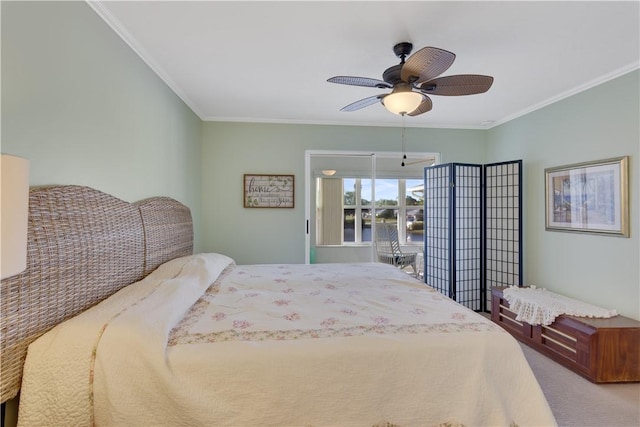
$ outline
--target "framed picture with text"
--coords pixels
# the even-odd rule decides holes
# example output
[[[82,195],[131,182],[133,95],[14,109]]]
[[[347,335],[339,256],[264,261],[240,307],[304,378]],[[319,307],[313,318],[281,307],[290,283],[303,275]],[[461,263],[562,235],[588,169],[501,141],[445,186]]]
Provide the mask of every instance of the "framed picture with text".
[[[591,233],[624,237],[629,237],[628,163],[628,156],[549,168],[545,169],[546,220],[545,225],[546,230]]]
[[[245,208],[294,208],[294,175],[272,175],[250,174],[244,174],[244,195],[243,199]]]

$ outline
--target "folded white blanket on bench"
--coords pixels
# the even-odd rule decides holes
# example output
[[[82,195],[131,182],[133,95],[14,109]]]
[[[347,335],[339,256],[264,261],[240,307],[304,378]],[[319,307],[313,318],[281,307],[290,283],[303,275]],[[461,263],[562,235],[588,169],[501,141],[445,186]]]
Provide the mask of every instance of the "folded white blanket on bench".
[[[503,292],[503,297],[509,302],[510,310],[517,314],[516,320],[525,322],[534,325],[550,325],[554,321],[556,317],[563,314],[581,317],[604,318],[612,317],[617,315],[616,310],[612,310],[606,309],[557,294],[540,288],[530,287],[508,287]]]

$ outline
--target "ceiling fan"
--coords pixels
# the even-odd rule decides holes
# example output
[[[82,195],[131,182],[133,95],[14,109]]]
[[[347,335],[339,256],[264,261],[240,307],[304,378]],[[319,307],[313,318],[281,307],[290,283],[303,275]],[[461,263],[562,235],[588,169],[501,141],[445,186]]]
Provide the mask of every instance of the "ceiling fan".
[[[374,104],[379,101],[391,112],[402,115],[416,116],[432,110],[432,102],[428,95],[457,96],[484,93],[491,87],[493,80],[491,76],[468,74],[447,76],[436,78],[451,66],[455,59],[455,54],[445,50],[433,47],[425,47],[408,56],[411,52],[413,47],[412,43],[402,42],[394,46],[393,50],[396,56],[401,60],[400,64],[391,67],[384,71],[382,80],[364,77],[342,76],[331,77],[327,82],[357,86],[392,89],[391,93],[376,95],[359,100],[342,108],[341,111],[355,111]]]

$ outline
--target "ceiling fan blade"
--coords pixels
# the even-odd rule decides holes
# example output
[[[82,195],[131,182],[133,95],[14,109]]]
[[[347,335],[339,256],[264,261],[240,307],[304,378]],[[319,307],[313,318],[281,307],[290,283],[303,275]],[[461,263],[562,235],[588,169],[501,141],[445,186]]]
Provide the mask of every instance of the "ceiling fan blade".
[[[436,161],[432,158],[428,158],[424,159],[420,159],[412,161],[407,162],[406,161],[405,166],[409,166],[417,164],[422,164],[429,163],[428,167],[429,166],[433,165],[435,162]]]
[[[366,107],[376,103],[380,101],[380,99],[385,95],[377,95],[365,98],[343,107],[340,111],[355,111]]]
[[[433,106],[431,100],[428,96],[424,96],[424,100],[422,102],[415,110],[410,113],[406,114],[409,116],[416,116],[427,112],[431,110]]]
[[[419,83],[431,80],[440,75],[450,67],[454,61],[456,56],[454,53],[442,49],[431,47],[424,47],[408,57],[402,68],[401,75],[402,80],[409,83]]]
[[[465,74],[467,75],[454,75],[437,78],[423,83],[419,88],[423,93],[427,93],[431,95],[456,96],[477,94],[487,92],[492,85],[494,79],[490,76]]]
[[[368,87],[387,88],[391,88],[392,86],[384,81],[376,79],[371,78],[348,76],[335,76],[327,80],[328,82],[349,85]]]

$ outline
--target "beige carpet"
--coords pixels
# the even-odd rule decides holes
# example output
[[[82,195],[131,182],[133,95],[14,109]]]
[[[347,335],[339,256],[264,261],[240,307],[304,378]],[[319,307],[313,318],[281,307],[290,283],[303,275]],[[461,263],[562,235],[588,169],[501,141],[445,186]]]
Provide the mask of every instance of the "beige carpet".
[[[606,384],[594,384],[569,370],[525,345],[521,344],[525,355],[545,395],[556,418],[558,425],[562,427],[640,427],[640,383]]]

